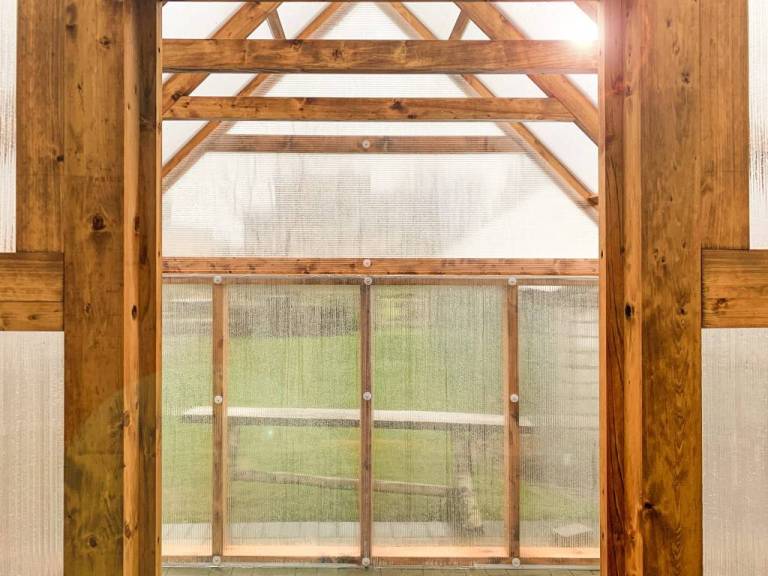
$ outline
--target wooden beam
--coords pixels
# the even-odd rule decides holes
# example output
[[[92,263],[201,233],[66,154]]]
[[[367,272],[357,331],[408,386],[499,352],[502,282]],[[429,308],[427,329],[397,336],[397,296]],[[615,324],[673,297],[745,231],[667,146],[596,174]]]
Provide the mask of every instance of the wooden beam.
[[[61,25],[64,15],[64,0],[18,0],[17,82],[16,95],[17,114],[16,169],[16,250],[20,252],[62,252],[61,199],[64,150],[63,82],[64,70],[63,51],[64,29]]]
[[[284,29],[278,12],[273,10],[267,17],[267,22],[271,33],[273,38],[277,40],[284,40],[286,37]]]
[[[162,417],[162,325],[161,182],[162,145],[161,130],[161,109],[162,73],[160,55],[162,40],[162,6],[149,0],[140,3],[138,50],[142,64],[139,73],[139,184],[138,221],[139,247],[138,273],[139,289],[138,317],[140,338],[139,343],[139,434],[140,450],[139,537],[139,573],[143,576],[161,576],[162,506],[162,447],[160,426]]]
[[[521,443],[519,391],[519,339],[518,326],[519,322],[518,295],[518,287],[516,283],[506,287],[506,299],[503,309],[504,315],[502,319],[504,330],[502,358],[504,359],[505,381],[503,403],[505,407],[505,456],[506,470],[505,495],[507,508],[506,518],[509,552],[510,558],[520,558],[521,552],[520,530],[521,492]]]
[[[272,121],[497,121],[572,121],[573,117],[558,100],[550,98],[327,98],[259,97],[190,97],[180,97],[175,105],[165,113],[164,119],[179,120],[249,120]]]
[[[272,12],[276,10],[281,2],[245,2],[211,37],[215,39],[227,39],[246,38],[258,28]],[[163,95],[162,108],[164,112],[172,107],[178,98],[191,94],[208,76],[206,72],[171,76],[163,85]]]
[[[467,136],[297,136],[286,136],[261,134],[226,134],[218,137],[213,137],[205,148],[206,152],[287,153],[362,154],[465,154],[488,153],[518,153],[526,151],[518,140],[510,136],[481,137]]]
[[[139,328],[140,255],[141,235],[146,233],[140,222],[141,149],[145,142],[141,135],[143,79],[143,29],[156,13],[154,0],[109,1],[68,0],[66,14],[58,24],[64,29],[65,103],[63,212],[65,363],[64,502],[63,575],[106,574],[113,576],[140,576],[140,506],[153,503],[141,502],[139,416],[140,333]]]
[[[594,1],[584,0],[576,0],[575,4],[596,23],[598,20],[598,2]]]
[[[221,283],[213,285],[212,319],[212,334],[213,350],[212,354],[213,374],[213,429],[212,510],[212,555],[220,557],[224,555],[227,543],[228,509],[227,487],[229,480],[227,456],[228,452],[228,438],[227,411],[228,399],[227,384],[229,336],[229,306],[227,286]]]
[[[373,495],[374,483],[372,465],[373,428],[374,424],[372,374],[372,336],[373,330],[371,285],[366,282],[360,286],[360,384],[360,477],[359,508],[361,532],[360,545],[360,551],[361,559],[371,559],[373,543]]]
[[[48,331],[63,331],[63,304],[59,302],[26,302],[0,301],[0,331],[31,331],[35,332]]]
[[[665,0],[606,0],[602,4],[603,66],[600,91],[602,116],[601,141],[601,428],[602,528],[601,575],[606,576],[703,575],[702,514],[701,295],[701,259],[700,208],[702,129],[700,3],[695,0],[672,2]]]
[[[760,250],[704,250],[703,255],[703,324],[705,328],[768,328],[768,251]]]
[[[211,121],[206,124],[176,152],[170,160],[164,164],[162,175],[165,178],[178,166],[203,142],[221,125],[221,121]],[[309,39],[333,17],[338,14],[340,10],[350,8],[352,4],[336,3],[328,4],[299,34],[296,39]],[[250,96],[270,75],[263,74],[255,77],[239,92],[237,96]],[[177,177],[184,172],[180,170],[175,173],[173,177]]]
[[[346,258],[324,259],[288,258],[174,257],[164,259],[164,273],[169,274],[200,275],[226,275],[230,274],[253,275],[315,275],[319,274],[354,275],[465,275],[486,276],[490,275],[509,276],[596,276],[598,271],[598,261],[586,259],[481,259],[366,259]]]
[[[560,75],[535,75],[530,78],[537,86],[549,96],[558,99],[574,116],[576,122],[593,141],[598,142],[599,120],[597,109],[590,101],[567,77]],[[480,2],[460,2],[455,2],[487,36],[493,40],[516,40],[525,39],[525,35],[493,4]]]
[[[597,52],[595,46],[555,40],[505,40],[483,41],[453,40],[264,40],[230,39],[180,40],[175,39],[163,41],[163,66],[165,72],[302,73],[405,74],[536,74],[597,73]]]
[[[63,299],[64,284],[63,279],[63,256],[58,253],[2,253],[0,257],[0,301],[31,302],[54,302],[61,303]]]
[[[461,40],[466,30],[470,21],[469,17],[464,11],[460,11],[455,23],[449,36],[449,40]]]
[[[750,238],[749,195],[750,165],[748,7],[748,0],[701,0],[702,141],[702,243],[704,248],[748,249]]]

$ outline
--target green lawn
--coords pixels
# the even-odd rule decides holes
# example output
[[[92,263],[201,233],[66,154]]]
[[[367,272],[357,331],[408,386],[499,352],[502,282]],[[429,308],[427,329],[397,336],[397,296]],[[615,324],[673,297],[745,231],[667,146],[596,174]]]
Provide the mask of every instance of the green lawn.
[[[377,409],[502,413],[502,290],[494,287],[419,288],[381,287],[375,300],[373,358],[374,404]],[[359,406],[359,352],[357,302],[358,287],[251,287],[233,290],[230,297],[231,321],[228,391],[229,406],[351,408]],[[205,321],[209,306],[194,311],[200,321],[167,320],[164,344],[164,521],[169,523],[210,522],[211,496],[211,427],[181,422],[182,413],[193,406],[211,405],[211,341]],[[238,466],[254,470],[350,478],[359,476],[359,430],[330,427],[300,428],[262,426],[244,428],[240,434]],[[356,521],[358,515],[355,491],[233,481],[230,490],[230,517],[232,522],[295,521]],[[376,430],[374,437],[374,475],[375,479],[454,486],[455,480],[452,441],[448,432]],[[499,431],[470,439],[471,476],[483,519],[501,520],[503,512],[503,437]],[[551,485],[522,483],[522,519],[577,519],[595,517],[597,502],[572,496],[568,489]],[[376,521],[448,521],[451,511],[446,498],[376,493],[373,513]],[[179,300],[206,295],[198,289],[179,287],[165,296]]]

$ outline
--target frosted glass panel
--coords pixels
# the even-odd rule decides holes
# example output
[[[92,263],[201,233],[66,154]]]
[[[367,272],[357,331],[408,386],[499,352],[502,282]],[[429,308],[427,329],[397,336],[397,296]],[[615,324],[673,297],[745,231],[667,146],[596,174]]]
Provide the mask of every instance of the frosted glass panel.
[[[60,576],[63,572],[63,464],[64,370],[63,333],[0,333],[0,487],[0,548],[2,552],[0,574],[11,576]]]
[[[522,494],[521,499],[521,544],[523,557],[549,555],[541,549],[555,549],[554,554],[566,558],[573,555],[598,557],[599,543],[599,422],[598,405],[599,391],[598,368],[598,289],[596,285],[520,286],[519,291],[519,356]]]
[[[16,93],[16,46],[17,4],[16,0],[0,0],[0,252],[12,252],[15,248],[15,185],[16,171],[15,167]]]
[[[524,153],[378,154],[224,152],[211,150],[196,157],[186,172],[176,174],[163,195],[164,247],[166,256],[349,257],[492,257],[597,258],[597,225],[538,164]]]
[[[768,248],[768,2],[764,0],[749,0],[750,73],[750,124],[751,158],[751,248]]]
[[[504,504],[503,323],[504,287],[478,286],[381,286],[373,288],[373,359],[374,437],[373,444],[374,506],[374,555],[436,556],[461,554],[457,548],[476,556],[500,556],[505,554]]]
[[[704,534],[704,565],[706,576],[754,576],[768,573],[768,415],[768,330],[730,330],[705,330],[703,334]]]
[[[230,285],[229,290],[229,350],[228,373],[229,427],[229,554],[236,556],[359,556],[359,526],[358,496],[360,448],[359,407],[359,323],[360,287],[353,286]]]
[[[211,289],[209,285],[165,284],[163,291],[163,427],[162,435],[163,475],[163,556],[202,556],[211,554],[212,476],[212,430],[210,418],[201,420],[193,417],[195,410],[206,409],[211,410],[212,386],[212,323]]]

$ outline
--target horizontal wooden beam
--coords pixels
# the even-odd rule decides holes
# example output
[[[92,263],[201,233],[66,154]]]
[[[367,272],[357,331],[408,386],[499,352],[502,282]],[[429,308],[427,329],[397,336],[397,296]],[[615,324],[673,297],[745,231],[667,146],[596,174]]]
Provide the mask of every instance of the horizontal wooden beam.
[[[164,274],[200,275],[312,275],[334,274],[347,275],[431,275],[484,276],[488,275],[509,276],[596,276],[598,272],[598,261],[589,259],[439,259],[433,258],[411,259],[386,258],[374,259],[344,258],[313,259],[297,258],[208,257],[173,257],[164,259]]]
[[[550,98],[330,98],[229,97],[181,97],[163,117],[167,120],[210,120],[311,121],[560,121],[570,122],[574,120],[573,115],[557,100]]]
[[[704,250],[702,278],[703,286],[703,327],[708,328],[768,328],[768,250]]]
[[[564,41],[540,40],[473,41],[451,40],[316,40],[174,39],[163,42],[163,67],[165,72],[300,73],[351,73],[366,74],[413,73],[468,74],[538,74],[597,73],[597,47],[593,44],[582,44]]]
[[[211,139],[203,149],[207,152],[292,153],[363,154],[462,154],[485,153],[516,153],[525,152],[518,139],[507,136],[484,137],[479,136],[330,136],[238,134],[227,134]]]
[[[0,331],[30,331],[39,332],[63,330],[63,302],[36,302],[0,301]]]
[[[0,254],[0,302],[63,302],[63,256],[59,253],[33,253],[8,253]]]

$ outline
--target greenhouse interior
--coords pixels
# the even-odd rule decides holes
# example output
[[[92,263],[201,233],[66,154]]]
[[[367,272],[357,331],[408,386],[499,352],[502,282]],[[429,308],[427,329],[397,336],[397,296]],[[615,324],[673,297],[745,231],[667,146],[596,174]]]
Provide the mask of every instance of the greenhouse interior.
[[[763,576],[768,574],[768,2],[764,0],[416,0],[412,2],[165,0],[0,0],[0,487],[0,576],[668,576]]]

